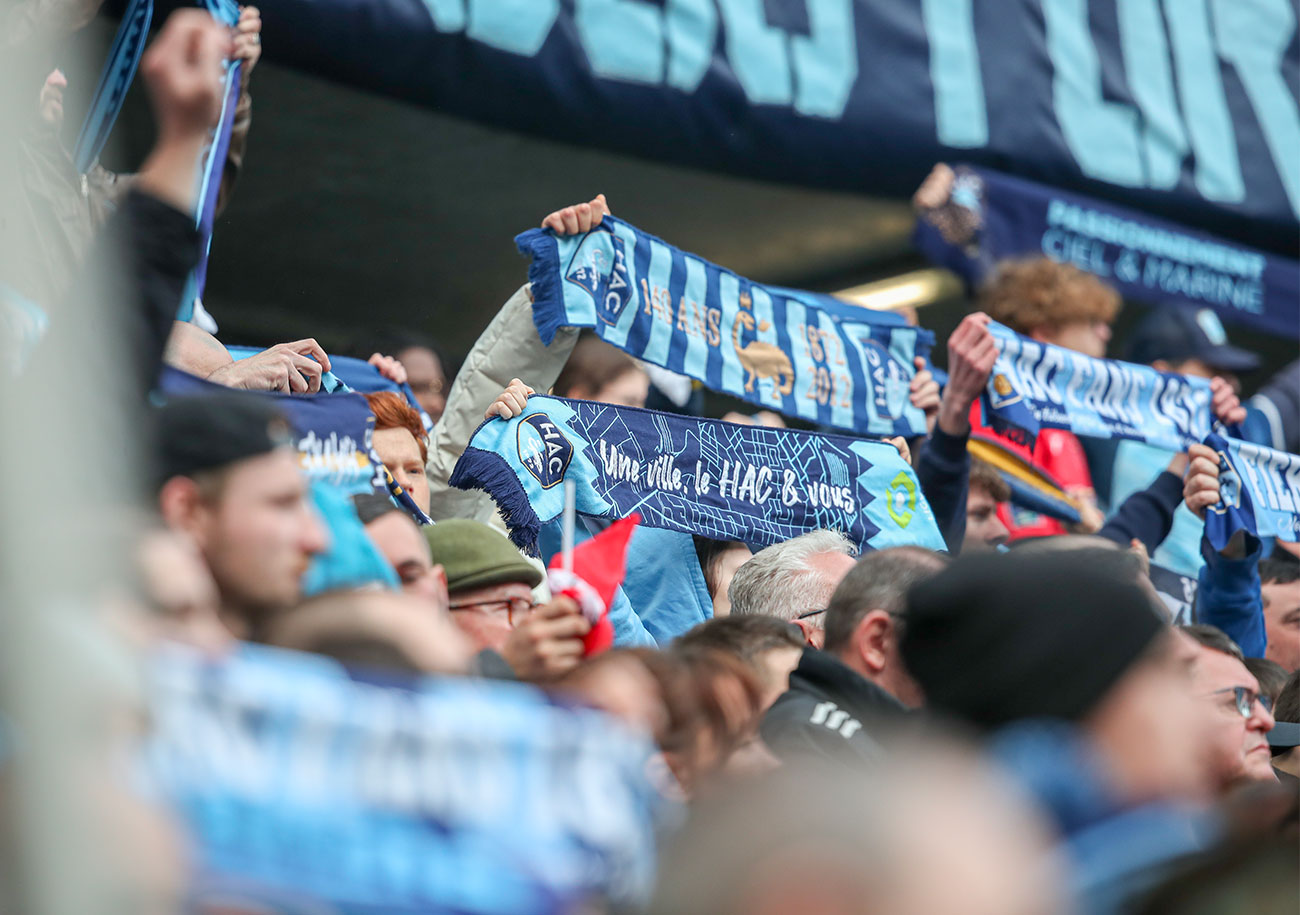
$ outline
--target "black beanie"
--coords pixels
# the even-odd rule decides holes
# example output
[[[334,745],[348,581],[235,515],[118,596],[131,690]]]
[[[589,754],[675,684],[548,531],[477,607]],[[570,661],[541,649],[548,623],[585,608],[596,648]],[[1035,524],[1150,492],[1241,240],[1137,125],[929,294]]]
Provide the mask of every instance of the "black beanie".
[[[255,394],[232,391],[221,391],[210,394],[171,399],[155,412],[158,446],[155,470],[156,485],[160,486],[171,478],[220,468],[292,444],[289,427],[272,399]]]
[[[986,554],[962,559],[909,591],[901,650],[905,666],[924,690],[930,708],[987,730],[1019,719],[1043,716],[1075,721],[1086,715],[1164,628],[1144,591],[1104,552],[1087,550],[1031,554]]]

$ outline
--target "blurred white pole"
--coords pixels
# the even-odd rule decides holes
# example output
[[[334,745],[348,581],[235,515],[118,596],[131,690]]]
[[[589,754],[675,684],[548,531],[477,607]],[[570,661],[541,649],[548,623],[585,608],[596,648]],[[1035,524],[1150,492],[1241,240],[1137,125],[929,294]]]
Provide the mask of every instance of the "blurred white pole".
[[[42,303],[53,327],[23,378],[0,378],[0,661],[0,709],[6,733],[0,808],[0,904],[5,911],[49,915],[91,915],[145,911],[149,906],[132,884],[138,863],[131,858],[140,811],[123,789],[127,777],[126,736],[139,721],[135,661],[104,624],[110,597],[123,598],[129,539],[126,535],[140,422],[123,408],[127,351],[116,334],[115,302]],[[33,256],[31,235],[21,231],[23,168],[31,168],[18,146],[52,57],[36,40],[16,45],[11,34],[0,40],[0,282]],[[3,354],[0,372],[12,373],[12,353]]]
[[[564,492],[564,505],[562,519],[562,568],[567,572],[572,572],[573,566],[573,554],[575,534],[575,517],[576,491],[574,481],[567,479],[563,482]]]

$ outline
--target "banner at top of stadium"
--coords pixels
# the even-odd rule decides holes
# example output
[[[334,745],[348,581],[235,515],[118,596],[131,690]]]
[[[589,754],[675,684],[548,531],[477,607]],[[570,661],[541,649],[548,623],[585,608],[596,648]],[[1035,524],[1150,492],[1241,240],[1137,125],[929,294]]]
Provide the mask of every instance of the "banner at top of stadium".
[[[467,117],[582,144],[781,182],[897,196],[909,194],[935,160],[958,159],[1093,193],[1277,251],[1294,248],[1300,211],[1300,113],[1295,92],[1300,71],[1295,0],[860,0],[265,0],[266,46],[272,58],[321,75]]]

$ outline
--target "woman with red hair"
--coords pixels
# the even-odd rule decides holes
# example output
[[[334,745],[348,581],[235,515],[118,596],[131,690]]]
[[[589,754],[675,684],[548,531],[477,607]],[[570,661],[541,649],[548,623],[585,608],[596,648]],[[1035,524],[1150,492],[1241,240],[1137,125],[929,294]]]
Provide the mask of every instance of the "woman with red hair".
[[[406,489],[418,506],[427,513],[429,509],[429,489],[425,474],[428,446],[427,439],[420,416],[401,395],[390,391],[365,394],[376,420],[373,441],[375,452],[399,485]]]

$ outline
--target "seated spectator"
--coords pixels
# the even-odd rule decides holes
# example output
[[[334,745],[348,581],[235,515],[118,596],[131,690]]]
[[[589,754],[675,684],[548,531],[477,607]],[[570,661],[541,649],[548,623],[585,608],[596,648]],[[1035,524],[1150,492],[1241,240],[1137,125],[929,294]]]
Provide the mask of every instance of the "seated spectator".
[[[962,750],[924,747],[909,752],[873,771],[871,779],[844,770],[790,767],[754,780],[728,785],[693,806],[684,828],[666,839],[650,913],[654,915],[831,915],[939,915],[1030,915],[1066,911],[1058,860],[1047,852],[1047,828],[1026,802],[993,768]]]
[[[670,652],[682,661],[696,696],[699,718],[686,765],[673,770],[686,797],[695,797],[722,773],[748,774],[772,768],[777,764],[758,738],[762,693],[759,679],[746,664],[730,654],[708,648],[687,646]]]
[[[233,647],[233,639],[221,621],[219,595],[211,574],[193,543],[180,533],[164,530],[152,530],[143,536],[135,555],[147,604],[153,612],[153,630],[162,638],[193,646],[213,655],[219,655]]]
[[[428,454],[428,442],[419,413],[399,394],[389,391],[364,395],[376,419],[372,442],[376,453],[399,485],[409,493],[417,506],[427,514],[430,502],[428,481],[424,472]]]
[[[480,661],[484,669],[506,674],[494,660],[503,659],[510,675],[525,680],[550,681],[569,672],[581,662],[584,650],[583,639],[591,627],[571,598],[557,597],[539,606],[531,590],[542,582],[541,569],[525,560],[505,536],[486,525],[474,521],[450,519],[424,528],[434,561],[445,569],[452,619],[479,652],[491,653]]]
[[[1079,911],[1114,912],[1158,879],[1170,862],[1204,848],[1214,835],[1208,823],[1182,805],[1212,792],[1215,780],[1204,751],[1212,730],[1206,700],[1197,696],[1190,675],[1198,659],[1196,644],[1165,626],[1153,613],[1146,595],[1116,570],[1104,570],[1068,551],[1034,555],[984,555],[962,558],[909,593],[901,648],[903,660],[926,696],[928,710],[992,735],[991,749],[1013,777],[1030,791],[1057,827],[1072,871],[1071,884],[1082,892]]]
[[[1264,658],[1244,658],[1243,662],[1250,673],[1259,683],[1261,697],[1266,699],[1269,708],[1275,710],[1278,698],[1288,678],[1288,673],[1277,663]]]
[[[1287,674],[1300,668],[1300,562],[1288,553],[1276,550],[1274,556],[1260,562],[1258,568],[1260,583],[1261,609],[1263,614],[1266,638],[1266,648],[1264,657],[1277,663]]]
[[[446,376],[446,361],[433,341],[420,335],[404,331],[397,331],[383,335],[370,358],[372,365],[384,358],[381,354],[389,354],[402,365],[404,377],[421,407],[436,425],[444,411],[450,382]]]
[[[1009,532],[999,516],[999,508],[1009,501],[1011,496],[1010,487],[994,468],[986,462],[978,459],[971,459],[966,510],[966,527],[961,549],[962,554],[1000,548],[1008,541]]]
[[[737,569],[728,588],[731,615],[759,614],[793,622],[802,630],[809,645],[820,647],[824,638],[824,613],[836,587],[854,564],[855,547],[838,531],[820,530],[807,533],[761,550]]]
[[[1180,631],[1193,639],[1199,648],[1193,668],[1193,688],[1198,699],[1212,708],[1210,737],[1199,749],[1199,754],[1209,763],[1216,788],[1221,793],[1244,783],[1255,781],[1275,781],[1267,736],[1274,723],[1267,696],[1261,695],[1259,683],[1247,669],[1240,648],[1218,629],[1204,625],[1181,626]]]
[[[406,512],[399,509],[388,495],[365,494],[353,497],[354,506],[367,534],[396,572],[403,592],[420,598],[436,607],[445,609],[448,602],[445,574],[441,566],[435,566],[432,562],[429,544],[417,525]]]
[[[722,541],[696,536],[694,540],[696,552],[708,591],[712,598],[713,614],[714,618],[725,617],[730,613],[731,607],[728,593],[730,584],[736,570],[753,555],[749,546],[739,541]]]
[[[1300,671],[1291,674],[1280,691],[1274,708],[1275,726],[1268,736],[1272,755],[1271,763],[1280,781],[1286,782],[1285,775],[1294,780],[1289,783],[1293,791],[1298,786],[1295,780],[1300,779]]]
[[[825,651],[805,648],[796,669],[789,674],[790,690],[778,699],[762,720],[761,733],[768,747],[784,761],[810,756],[835,760],[876,761],[882,756],[881,731],[899,725],[908,707],[920,706],[924,697],[906,671],[899,654],[899,633],[905,626],[904,604],[908,589],[940,572],[946,563],[941,555],[917,548],[901,547],[868,553],[851,568],[835,590],[825,614]]]
[[[553,387],[553,393],[559,396],[634,407],[644,407],[649,390],[649,377],[632,357],[599,338],[592,332],[583,332]]]
[[[789,674],[797,666],[804,644],[801,631],[793,625],[771,617],[755,615],[716,618],[697,625],[674,641],[673,648],[705,648],[725,652],[744,662],[758,678],[763,691],[760,709],[766,711],[789,686]]]
[[[308,499],[308,491],[286,424],[272,406],[250,395],[226,394],[174,400],[157,411],[160,448],[157,505],[167,527],[185,534],[198,548],[220,592],[222,622],[237,638],[258,639],[270,615],[297,604],[310,559],[327,548],[327,536]]]
[[[296,607],[275,617],[267,627],[266,642],[275,646],[329,656],[348,666],[413,674],[458,674],[468,672],[473,651],[468,639],[453,625],[444,612],[430,613],[422,602],[408,595],[382,590],[335,590],[308,599]]]

